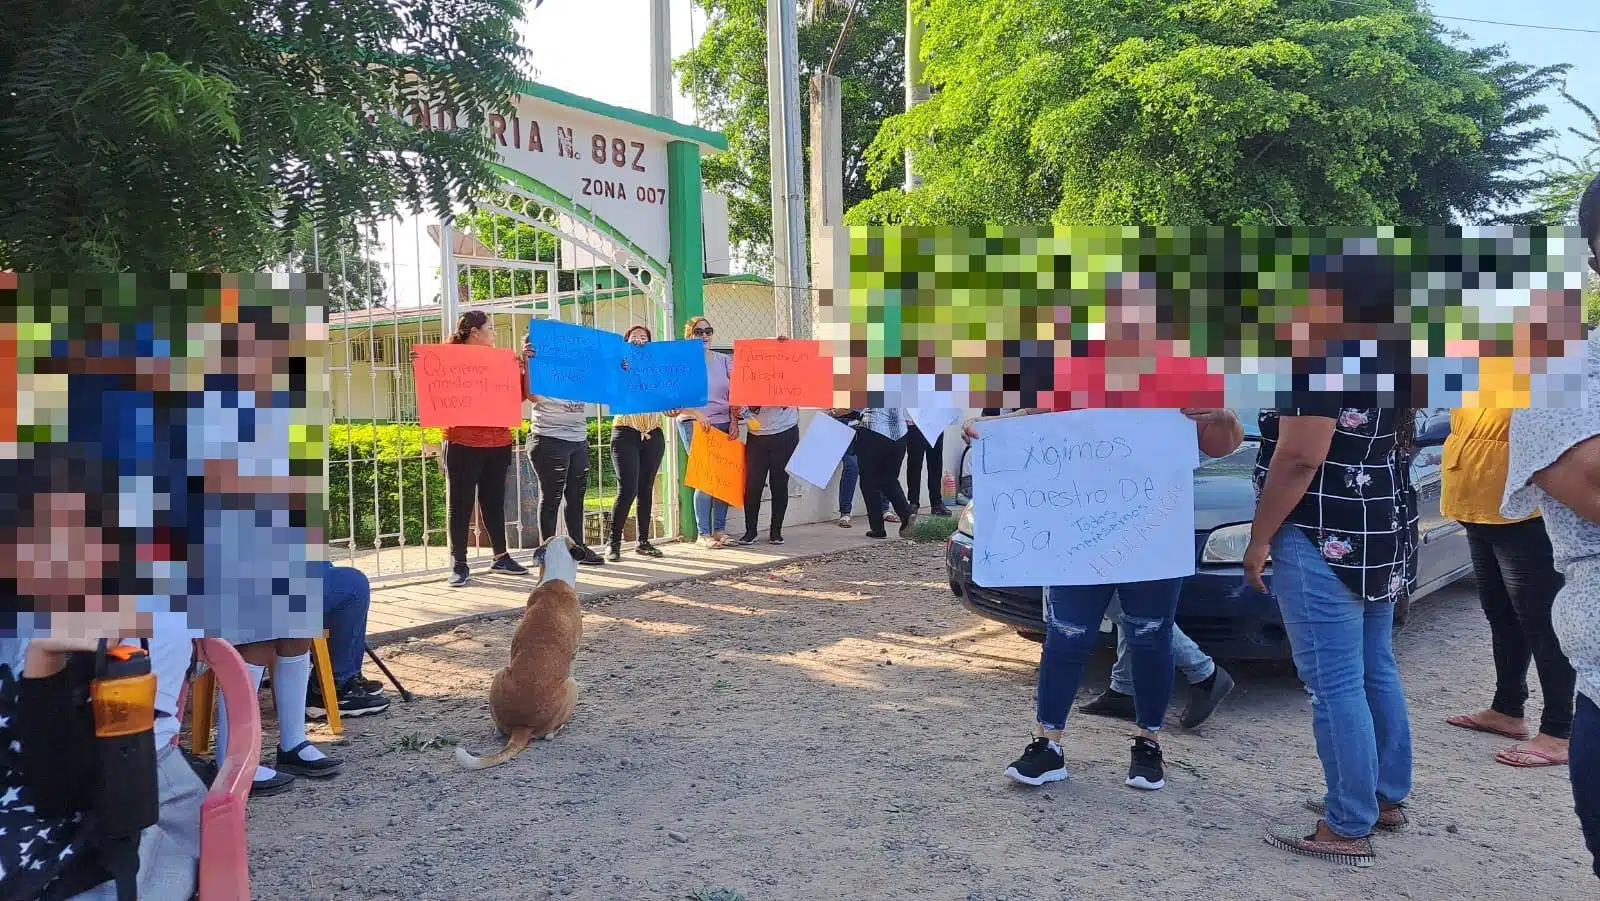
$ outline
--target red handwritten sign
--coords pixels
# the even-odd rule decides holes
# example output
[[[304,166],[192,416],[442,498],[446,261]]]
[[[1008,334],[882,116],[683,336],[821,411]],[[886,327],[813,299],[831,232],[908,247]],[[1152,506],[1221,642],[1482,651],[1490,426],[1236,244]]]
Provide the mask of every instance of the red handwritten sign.
[[[511,350],[471,345],[416,345],[417,358],[414,369],[419,420],[423,427],[488,426],[518,427],[522,418],[522,397],[520,376],[515,354]]]
[[[833,382],[832,359],[823,352],[820,341],[760,339],[735,341],[733,371],[730,389],[730,403],[740,406],[781,406],[825,409],[833,406]]]

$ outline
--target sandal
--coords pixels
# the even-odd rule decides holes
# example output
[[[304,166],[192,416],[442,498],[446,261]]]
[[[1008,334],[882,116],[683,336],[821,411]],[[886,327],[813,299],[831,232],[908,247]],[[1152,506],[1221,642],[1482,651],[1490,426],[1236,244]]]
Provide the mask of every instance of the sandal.
[[[1517,768],[1538,768],[1568,765],[1568,760],[1526,745],[1519,745],[1496,752],[1495,759],[1498,763]]]
[[[1447,724],[1472,731],[1482,732],[1497,735],[1519,741],[1527,741],[1533,736],[1525,731],[1519,733],[1492,727],[1479,720],[1477,714],[1463,714],[1450,717],[1446,720]]]

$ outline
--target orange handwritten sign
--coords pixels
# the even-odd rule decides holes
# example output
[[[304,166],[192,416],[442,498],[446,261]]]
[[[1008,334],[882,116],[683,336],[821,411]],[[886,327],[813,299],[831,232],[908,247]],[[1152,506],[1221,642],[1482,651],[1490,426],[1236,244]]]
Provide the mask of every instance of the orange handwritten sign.
[[[820,341],[759,339],[735,341],[733,371],[730,389],[730,403],[740,406],[782,406],[824,409],[833,406],[832,359],[824,353]]]
[[[414,369],[419,420],[423,427],[486,426],[518,427],[521,423],[522,409],[521,379],[515,355],[511,350],[471,345],[416,345],[417,358]]]
[[[704,492],[735,507],[744,507],[745,470],[744,445],[720,429],[703,427],[696,424],[684,479],[684,485]]]

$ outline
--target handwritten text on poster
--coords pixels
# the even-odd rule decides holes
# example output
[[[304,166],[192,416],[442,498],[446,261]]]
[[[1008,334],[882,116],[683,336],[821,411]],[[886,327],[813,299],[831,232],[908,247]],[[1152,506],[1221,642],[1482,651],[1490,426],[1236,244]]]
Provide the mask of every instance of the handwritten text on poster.
[[[1116,410],[1100,409],[1037,415],[982,423],[973,450],[974,580],[985,587],[1107,584],[1188,576],[1195,572],[1193,481],[1198,449],[1194,423],[1174,410]]]
[[[521,424],[522,395],[516,356],[507,349],[468,345],[414,345],[418,357],[414,365],[419,422],[423,427],[494,426],[516,427]]]
[[[815,341],[761,339],[735,341],[730,403],[742,406],[785,406],[821,409],[833,406],[832,359],[822,352],[822,343]]]

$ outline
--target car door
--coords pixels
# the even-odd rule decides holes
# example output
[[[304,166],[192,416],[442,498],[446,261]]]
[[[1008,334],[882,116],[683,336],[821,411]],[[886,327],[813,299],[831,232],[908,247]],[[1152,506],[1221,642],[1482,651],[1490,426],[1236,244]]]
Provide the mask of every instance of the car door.
[[[1441,511],[1442,489],[1441,466],[1443,437],[1448,436],[1450,411],[1446,408],[1426,408],[1418,411],[1417,428],[1420,446],[1412,462],[1411,477],[1419,498],[1419,535],[1418,588],[1431,587],[1440,580],[1450,576],[1470,562],[1466,546],[1465,533],[1459,523],[1444,517]]]

